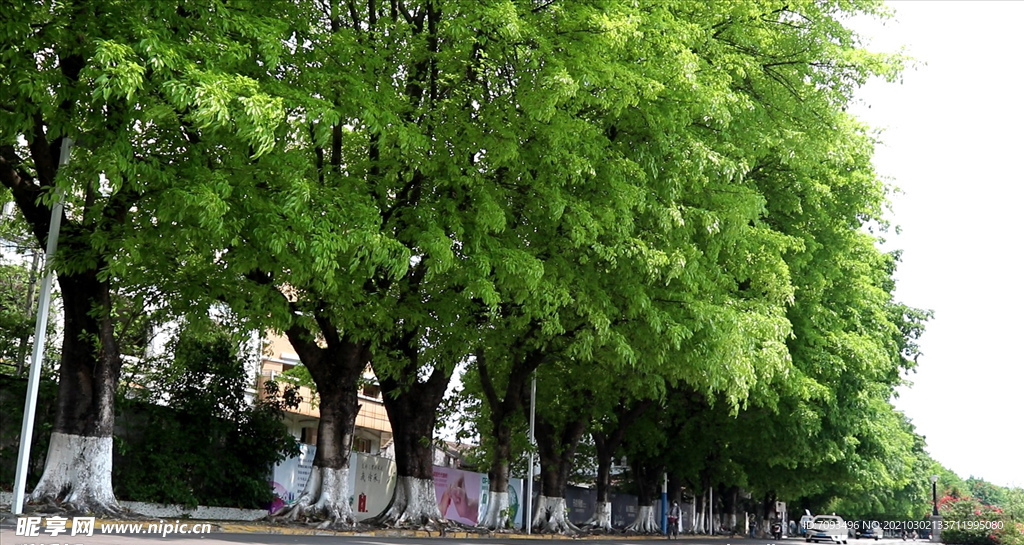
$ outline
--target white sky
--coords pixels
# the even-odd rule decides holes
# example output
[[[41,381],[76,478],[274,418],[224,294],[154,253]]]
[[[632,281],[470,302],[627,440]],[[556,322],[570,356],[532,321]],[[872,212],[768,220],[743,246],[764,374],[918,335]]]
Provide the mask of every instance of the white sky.
[[[910,305],[936,311],[920,343],[923,351],[912,389],[904,390],[894,404],[908,415],[927,441],[929,454],[962,477],[973,475],[1004,486],[1024,486],[1024,362],[1017,342],[1024,319],[1024,280],[1022,276],[1022,234],[1024,131],[1024,2],[933,1],[890,1],[897,17],[883,26],[856,21],[855,28],[872,37],[871,50],[895,51],[902,45],[921,64],[905,73],[902,85],[872,82],[858,94],[865,104],[853,110],[866,122],[885,131],[875,161],[877,168],[905,193],[895,198],[893,220],[903,231],[889,234],[889,247],[903,249],[903,261],[899,268],[897,298]]]

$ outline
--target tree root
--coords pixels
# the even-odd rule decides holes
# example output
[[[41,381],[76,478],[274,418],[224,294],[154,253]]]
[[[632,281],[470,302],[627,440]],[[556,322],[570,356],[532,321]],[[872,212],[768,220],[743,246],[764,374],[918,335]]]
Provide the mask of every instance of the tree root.
[[[294,504],[285,508],[276,515],[272,516],[271,520],[306,522],[315,522],[318,529],[344,530],[353,528],[356,523],[351,506],[348,501],[348,468],[321,468],[314,465],[301,495]]]
[[[658,534],[662,533],[660,526],[656,524],[654,517],[654,511],[652,506],[648,505],[641,505],[636,518],[625,530],[641,534]]]
[[[549,533],[576,536],[583,532],[568,520],[565,498],[555,497],[550,497],[539,495],[532,526],[534,531],[541,533]]]
[[[124,511],[118,503],[113,492],[111,477],[113,437],[91,437],[52,432],[44,473],[30,497],[29,502],[68,512],[104,516],[118,516]]]
[[[613,531],[611,515],[611,502],[599,502],[596,507],[595,514],[582,526],[592,530],[608,532]]]
[[[394,528],[419,529],[433,531],[444,532],[456,525],[444,519],[438,506],[434,484],[431,479],[420,479],[400,475],[397,480],[393,498],[388,508],[380,515],[369,520],[368,523]]]

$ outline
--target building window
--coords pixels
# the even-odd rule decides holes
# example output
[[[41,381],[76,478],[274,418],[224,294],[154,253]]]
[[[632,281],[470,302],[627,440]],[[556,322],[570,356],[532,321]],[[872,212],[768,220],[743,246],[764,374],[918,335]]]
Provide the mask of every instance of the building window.
[[[303,443],[316,446],[317,442],[317,428],[313,427],[301,427],[300,441]]]
[[[353,440],[353,445],[352,450],[356,452],[360,452],[370,454],[372,448],[372,444],[371,440],[361,437],[355,437]]]
[[[380,399],[381,391],[379,385],[373,384],[368,384],[363,385],[362,391],[362,395],[369,398],[376,399]]]

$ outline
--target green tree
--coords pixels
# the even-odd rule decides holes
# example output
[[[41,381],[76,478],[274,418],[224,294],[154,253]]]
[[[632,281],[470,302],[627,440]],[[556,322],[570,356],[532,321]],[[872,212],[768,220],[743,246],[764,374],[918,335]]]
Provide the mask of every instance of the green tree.
[[[971,476],[965,481],[968,487],[971,495],[976,498],[983,504],[988,506],[1001,507],[1006,503],[1007,499],[1006,489],[993,484],[983,479]]]
[[[33,261],[31,266],[4,263],[0,263],[0,363],[12,369],[6,373],[20,374],[25,366],[27,351],[27,344],[34,328],[33,311],[36,300],[36,277],[37,261]]]
[[[259,92],[252,79],[238,72],[240,67],[273,66],[274,53],[284,47],[275,10],[261,7],[259,13],[213,1],[178,6],[157,2],[125,3],[116,1],[51,3],[33,0],[7,8],[0,34],[0,63],[6,68],[0,76],[0,179],[41,248],[45,242],[52,204],[63,194],[66,200],[60,231],[56,274],[63,298],[64,316],[57,415],[45,473],[32,494],[32,501],[62,501],[73,509],[107,513],[119,509],[110,484],[114,397],[122,362],[113,307],[114,294],[123,287],[147,285],[144,272],[172,273],[187,261],[187,249],[177,246],[175,232],[194,224],[207,229],[217,224],[216,196],[225,190],[222,167],[191,144],[203,139],[212,147],[233,148],[247,158],[265,153],[276,142],[274,130],[284,115],[273,98]],[[58,166],[59,147],[68,136],[77,142],[70,167]]]
[[[773,390],[762,384],[775,372],[786,373],[786,347],[781,344],[789,329],[782,308],[791,293],[789,257],[799,253],[803,236],[771,222],[767,206],[787,206],[782,186],[766,187],[758,165],[777,151],[802,165],[820,164],[826,152],[815,138],[831,142],[852,88],[872,74],[893,75],[896,62],[858,50],[851,33],[842,26],[835,10],[811,3],[782,6],[766,2],[713,6],[661,2],[633,13],[625,6],[617,6],[638,23],[635,32],[648,34],[627,52],[639,56],[642,75],[659,84],[658,92],[631,109],[611,115],[605,135],[623,159],[638,164],[647,197],[630,222],[631,253],[599,255],[579,260],[589,268],[597,258],[612,280],[587,277],[585,268],[566,284],[583,309],[578,315],[559,310],[559,323],[566,334],[564,357],[577,359],[583,374],[602,350],[618,351],[619,371],[634,371],[627,376],[643,376],[647,363],[665,361],[664,371],[705,390],[726,392],[727,405],[741,405],[751,387],[757,387],[770,405]],[[477,356],[477,370],[486,368],[490,377],[501,376],[496,384],[519,384],[542,359],[528,350],[553,352],[548,342],[559,329],[533,332],[527,308],[505,307],[499,319],[516,327],[497,327],[492,336],[512,335],[484,342],[485,357]],[[830,222],[869,213],[852,206],[834,221],[819,211]],[[496,397],[483,385],[493,417],[498,415]],[[874,11],[876,6],[868,3],[849,6],[850,11]],[[812,387],[811,381],[797,375],[793,389]],[[590,329],[587,322],[597,316],[607,325]],[[547,265],[544,281],[560,280]],[[834,161],[821,169],[849,168]],[[861,223],[842,224],[853,232]],[[875,183],[869,175],[860,182]],[[567,252],[559,247],[551,256]]]

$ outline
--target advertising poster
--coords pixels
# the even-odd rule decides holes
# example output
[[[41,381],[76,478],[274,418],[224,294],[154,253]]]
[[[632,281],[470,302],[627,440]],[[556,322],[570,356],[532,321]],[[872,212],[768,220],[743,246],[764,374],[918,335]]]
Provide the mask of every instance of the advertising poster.
[[[275,499],[268,510],[272,514],[294,503],[308,480],[311,470],[316,447],[301,443],[299,456],[282,461],[274,466],[272,487],[275,495]]]
[[[386,509],[393,494],[396,483],[396,467],[393,460],[361,453],[352,453],[350,457],[350,465],[349,480],[351,495],[349,499],[356,521],[362,521],[380,514]]]
[[[434,466],[433,475],[436,495],[442,516],[449,520],[476,527],[482,512],[481,495],[484,475],[452,468]]]
[[[524,523],[523,486],[523,479],[512,478],[509,482],[508,493],[509,491],[509,503],[512,513],[513,526],[518,529],[522,529]]]

